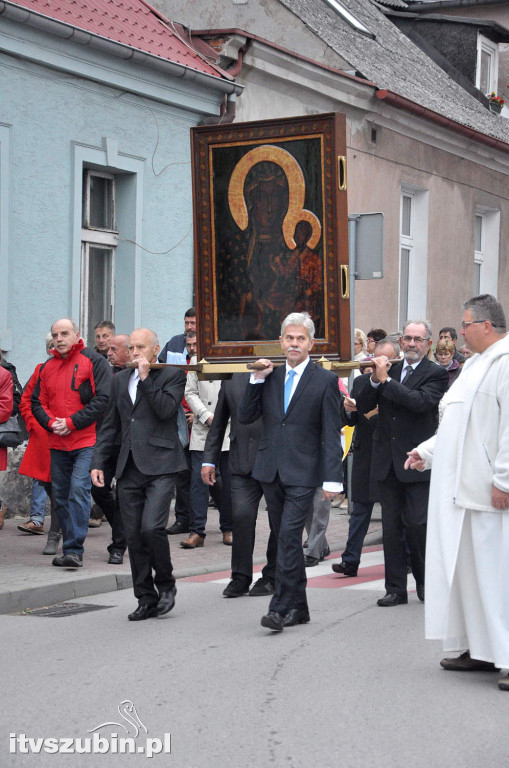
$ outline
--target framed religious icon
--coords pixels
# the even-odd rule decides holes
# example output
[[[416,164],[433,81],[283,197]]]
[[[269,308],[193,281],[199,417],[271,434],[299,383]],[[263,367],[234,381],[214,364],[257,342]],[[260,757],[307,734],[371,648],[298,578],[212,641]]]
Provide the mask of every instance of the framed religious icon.
[[[350,360],[350,329],[348,287],[348,218],[347,213],[345,116],[334,113],[285,119],[192,128],[194,215],[195,277],[199,357],[209,360],[243,361],[259,357],[281,357],[279,340],[281,321],[292,312],[308,312],[314,321],[316,330],[312,357],[326,356],[330,359]]]

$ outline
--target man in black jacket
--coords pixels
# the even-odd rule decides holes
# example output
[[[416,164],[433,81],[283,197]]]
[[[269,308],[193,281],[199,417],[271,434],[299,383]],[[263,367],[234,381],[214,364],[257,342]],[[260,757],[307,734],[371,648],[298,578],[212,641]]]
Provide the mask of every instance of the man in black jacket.
[[[418,599],[424,601],[424,571],[427,513],[430,472],[404,471],[407,453],[435,433],[438,423],[438,404],[448,386],[448,376],[444,368],[429,360],[426,356],[431,346],[431,329],[427,320],[408,321],[400,338],[400,346],[404,353],[404,360],[393,365],[388,370],[386,355],[375,356],[372,361],[376,369],[370,377],[366,377],[356,399],[359,414],[368,413],[378,406],[379,412],[373,439],[374,443],[372,472],[379,485],[382,514],[386,596],[378,600],[378,606],[389,607],[407,603],[407,560],[404,533],[410,551],[412,572],[416,581]]]
[[[120,371],[113,379],[110,401],[92,460],[92,482],[100,488],[104,483],[104,469],[108,458],[115,449],[115,437],[120,431],[122,439],[115,473],[121,513],[129,554],[135,595],[138,599],[138,608],[128,616],[129,620],[136,621],[167,614],[174,606],[176,590],[166,529],[170,503],[177,473],[186,467],[183,451],[178,435],[177,412],[184,392],[185,375],[180,369],[168,368],[156,370],[150,369],[150,363],[156,362],[159,349],[158,338],[152,330],[141,328],[130,335],[129,348],[131,360],[137,362],[137,370]]]
[[[260,482],[251,476],[257,450],[262,431],[261,419],[256,420],[253,424],[245,425],[239,423],[237,415],[238,406],[249,379],[249,373],[235,373],[231,380],[226,380],[222,383],[213,419],[205,444],[201,474],[203,482],[212,486],[216,479],[215,467],[217,466],[228,422],[231,418],[229,461],[229,469],[231,478],[232,518],[233,529],[232,552],[232,579],[223,592],[225,597],[237,597],[247,593],[251,596],[271,595],[274,591],[275,565],[277,547],[276,538],[271,528],[267,549],[267,563],[262,570],[262,575],[250,590],[253,573],[253,554],[258,507],[263,491]]]

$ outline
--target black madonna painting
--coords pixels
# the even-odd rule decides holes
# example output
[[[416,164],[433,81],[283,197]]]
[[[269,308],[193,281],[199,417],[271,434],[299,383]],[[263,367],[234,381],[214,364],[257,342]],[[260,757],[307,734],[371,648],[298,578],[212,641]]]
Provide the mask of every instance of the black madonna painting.
[[[294,311],[307,311],[315,323],[318,351],[340,356],[341,281],[339,258],[347,263],[346,222],[346,188],[345,170],[338,162],[338,146],[342,115],[326,115],[221,127],[193,129],[193,161],[194,165],[196,281],[200,354],[210,357],[240,358],[257,354],[277,344],[283,317]],[[341,236],[344,240],[341,254]]]

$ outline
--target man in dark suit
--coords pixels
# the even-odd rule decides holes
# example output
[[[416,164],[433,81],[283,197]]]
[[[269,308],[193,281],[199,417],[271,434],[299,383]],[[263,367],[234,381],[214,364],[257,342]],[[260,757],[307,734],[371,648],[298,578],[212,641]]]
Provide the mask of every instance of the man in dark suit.
[[[348,538],[341,562],[332,564],[333,572],[348,577],[356,577],[361,558],[363,543],[370,524],[374,503],[379,500],[377,482],[371,479],[371,464],[374,428],[376,424],[378,409],[361,416],[357,411],[356,400],[357,394],[362,388],[374,369],[374,365],[371,369],[365,368],[363,374],[354,378],[349,397],[345,397],[342,404],[342,415],[346,424],[354,429],[352,444],[352,463],[351,480],[349,486],[349,498],[352,504],[349,522]],[[393,359],[399,354],[399,345],[396,344],[397,352],[391,341],[377,343],[372,349],[378,348],[378,354],[384,354]]]
[[[253,554],[258,506],[263,493],[262,485],[251,474],[262,431],[262,421],[258,418],[253,424],[245,425],[238,422],[237,409],[249,379],[249,373],[234,373],[231,379],[222,382],[212,423],[206,439],[202,460],[201,478],[206,485],[214,485],[216,478],[215,468],[218,464],[224,437],[229,420],[231,420],[230,430],[229,469],[231,477],[232,521],[232,578],[222,594],[231,598],[240,596],[249,592],[250,596],[270,596],[274,591],[277,543],[275,535],[271,528],[267,549],[267,563],[262,570],[262,575],[250,590],[253,574]]]
[[[276,631],[310,621],[306,595],[306,576],[302,546],[302,534],[307,513],[312,505],[316,488],[323,480],[323,497],[331,500],[342,490],[340,397],[336,376],[313,363],[309,358],[314,342],[314,325],[308,313],[291,313],[282,323],[280,342],[287,364],[275,369],[270,359],[258,360],[260,368],[252,374],[239,406],[238,415],[240,423],[252,423],[262,415],[263,431],[251,476],[262,483],[272,526],[278,539],[275,591],[269,606],[269,613],[261,618],[261,625]]]
[[[159,349],[158,338],[152,330],[141,328],[130,334],[129,347],[130,359],[137,362],[137,369],[121,371],[114,377],[109,404],[92,460],[92,483],[100,488],[104,483],[104,468],[111,453],[114,449],[115,435],[121,431],[122,439],[116,468],[117,488],[123,525],[129,553],[135,595],[138,599],[138,608],[128,616],[129,620],[136,621],[167,614],[174,606],[176,590],[166,529],[170,502],[174,489],[176,474],[186,467],[177,427],[177,412],[185,388],[185,374],[180,369],[168,368],[152,371],[149,364],[156,362]]]
[[[429,360],[426,356],[431,345],[431,329],[427,321],[418,320],[407,322],[400,338],[404,359],[388,368],[386,355],[374,356],[373,361],[375,369],[370,378],[366,377],[356,399],[358,412],[363,415],[378,406],[379,412],[373,439],[372,473],[379,486],[382,514],[386,596],[378,600],[378,606],[389,607],[408,602],[407,591],[407,559],[405,541],[410,551],[412,572],[416,581],[418,598],[424,602],[424,565],[430,472],[405,471],[404,466],[408,453],[417,445],[435,433],[438,423],[438,404],[448,386],[448,376],[444,368]]]

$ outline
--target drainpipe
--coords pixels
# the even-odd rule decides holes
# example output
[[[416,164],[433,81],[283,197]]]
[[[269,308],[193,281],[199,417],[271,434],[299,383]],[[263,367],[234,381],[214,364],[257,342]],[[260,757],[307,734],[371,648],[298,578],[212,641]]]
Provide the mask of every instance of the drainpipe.
[[[210,116],[203,119],[200,123],[200,125],[230,124],[234,121],[236,114],[236,100],[237,96],[235,92],[228,94],[223,99],[220,111],[220,115]]]
[[[237,94],[233,92],[225,95],[221,108],[220,116],[213,116],[206,118],[200,123],[201,125],[226,124],[230,124],[234,122],[236,114],[236,104]],[[229,67],[225,70],[232,78],[236,78],[242,70],[244,55],[247,50],[249,44],[247,41],[238,51],[238,56],[236,61]]]

